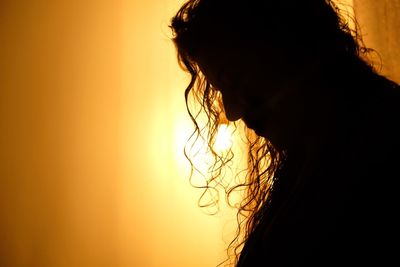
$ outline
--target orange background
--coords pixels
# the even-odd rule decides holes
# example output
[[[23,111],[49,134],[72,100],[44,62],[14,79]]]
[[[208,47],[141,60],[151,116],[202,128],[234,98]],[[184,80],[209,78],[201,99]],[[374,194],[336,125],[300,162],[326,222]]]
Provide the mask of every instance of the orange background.
[[[189,78],[177,65],[174,47],[170,40],[169,20],[183,1],[173,0],[107,0],[12,1],[2,0],[0,4],[0,234],[0,266],[51,266],[208,267],[215,266],[225,258],[225,249],[232,236],[234,215],[231,210],[225,209],[215,216],[210,216],[196,206],[201,192],[188,184],[188,164],[182,153],[184,143],[192,129],[184,104],[183,90]],[[362,22],[377,20],[371,8],[358,2]],[[391,60],[387,70],[395,76],[395,67],[397,53],[387,57]],[[378,36],[371,30],[368,34],[372,44],[380,45],[372,36]],[[392,41],[391,50],[396,51],[396,41]],[[390,49],[383,47],[379,52],[384,53]],[[400,36],[391,31],[387,36]],[[364,30],[373,29],[364,24]]]
[[[0,79],[1,83],[0,112],[0,178],[0,266],[135,266],[139,267],[180,266],[214,266],[224,259],[225,245],[222,232],[225,222],[223,215],[209,216],[197,207],[197,200],[201,192],[191,187],[187,180],[188,166],[182,152],[185,139],[192,129],[184,104],[183,89],[189,77],[178,68],[168,25],[170,18],[181,3],[170,0],[136,1],[109,0],[75,1],[0,1]]]

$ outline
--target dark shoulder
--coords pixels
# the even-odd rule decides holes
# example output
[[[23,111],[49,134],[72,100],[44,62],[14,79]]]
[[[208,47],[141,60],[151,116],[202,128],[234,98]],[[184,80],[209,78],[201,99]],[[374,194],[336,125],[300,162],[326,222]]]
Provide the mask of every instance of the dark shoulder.
[[[360,125],[360,130],[355,132],[359,137],[355,136],[354,141],[358,145],[360,150],[366,153],[370,150],[370,153],[378,153],[381,155],[374,159],[381,164],[388,165],[394,159],[400,157],[397,152],[400,147],[400,86],[393,81],[383,76],[377,75],[367,86],[370,92],[365,100],[359,113],[359,118],[360,122],[355,122],[356,125]]]
[[[346,263],[361,266],[365,264],[376,264],[383,267],[387,263],[398,262],[397,254],[392,245],[398,237],[398,225],[399,195],[396,189],[400,174],[400,132],[399,128],[400,108],[400,87],[394,82],[380,75],[373,75],[363,83],[359,83],[360,90],[365,90],[361,97],[352,99],[353,103],[343,114],[343,129],[322,148],[311,171],[304,173],[298,173],[296,179],[284,175],[294,175],[283,172],[281,179],[301,181],[300,186],[286,195],[285,199],[280,202],[271,216],[266,216],[251,235],[243,250],[238,266],[342,266]]]

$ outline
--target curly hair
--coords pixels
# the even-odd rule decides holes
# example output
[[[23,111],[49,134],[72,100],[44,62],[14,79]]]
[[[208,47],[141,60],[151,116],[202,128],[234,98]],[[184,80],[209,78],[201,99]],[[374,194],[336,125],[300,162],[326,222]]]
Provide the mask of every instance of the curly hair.
[[[228,198],[237,189],[245,189],[245,194],[239,205],[237,214],[238,226],[235,238],[228,246],[228,262],[233,253],[235,263],[237,263],[241,248],[264,216],[271,198],[271,193],[274,187],[274,175],[285,163],[285,151],[280,151],[266,138],[258,136],[250,130],[246,130],[247,152],[247,170],[244,181],[232,186],[226,186],[221,180],[223,170],[234,157],[232,150],[222,153],[215,150],[214,145],[219,125],[229,123],[225,117],[220,92],[216,90],[202,73],[195,59],[201,56],[201,49],[205,44],[221,43],[226,44],[253,41],[264,41],[273,47],[277,46],[286,50],[288,56],[297,60],[302,60],[312,57],[328,58],[338,54],[355,58],[365,56],[371,51],[364,46],[355,20],[355,28],[350,27],[348,21],[341,15],[341,11],[335,3],[329,0],[283,1],[261,1],[197,0],[190,0],[183,4],[172,20],[171,26],[173,33],[173,41],[177,50],[178,61],[181,67],[190,74],[191,79],[185,91],[186,107],[195,127],[193,134],[194,141],[201,139],[207,140],[207,151],[212,155],[214,160],[209,170],[206,185],[201,187],[206,191],[213,190],[217,192],[221,185]],[[196,167],[192,161],[191,146],[186,146],[185,154],[192,166],[192,174]],[[194,111],[191,105],[191,99],[200,104],[200,109]],[[203,112],[208,120],[202,126],[199,117]],[[200,206],[210,206],[219,200],[215,199],[215,202],[205,204]]]

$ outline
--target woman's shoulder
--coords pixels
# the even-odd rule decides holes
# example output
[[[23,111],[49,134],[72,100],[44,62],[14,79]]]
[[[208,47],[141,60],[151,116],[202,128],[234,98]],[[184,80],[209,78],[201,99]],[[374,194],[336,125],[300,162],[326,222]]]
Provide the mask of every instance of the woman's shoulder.
[[[386,114],[388,118],[393,115],[399,115],[398,113],[400,110],[400,85],[396,82],[382,75],[376,74],[373,78],[367,81],[366,86],[368,91],[370,92],[369,97],[369,103],[367,104],[372,104],[371,109],[377,111],[377,115],[381,113],[380,111],[387,112],[391,112]]]
[[[351,115],[343,111],[343,116],[345,129],[338,136],[332,134],[332,139],[322,148],[310,170],[296,177],[301,183],[291,195],[286,195],[287,201],[274,212],[274,216],[263,219],[253,233],[244,248],[239,266],[262,266],[266,265],[273,266],[341,266],[345,262],[352,263],[357,266],[369,263],[384,265],[384,258],[389,263],[397,258],[396,253],[387,241],[398,238],[398,225],[397,212],[400,200],[396,185],[400,179],[400,126],[400,88],[398,84],[380,75],[374,75],[367,81],[359,85],[365,91],[357,94],[362,95],[354,105]],[[280,179],[285,179],[284,173]]]
[[[360,132],[357,132],[358,136],[355,140],[355,143],[359,144],[359,150],[367,154],[371,153],[380,154],[380,157],[375,157],[375,161],[387,166],[394,162],[391,160],[395,159],[399,160],[400,154],[397,152],[400,151],[400,86],[395,82],[383,76],[378,75],[375,82],[372,82],[368,85],[371,89],[371,93],[365,102],[363,111],[360,117],[361,125]]]

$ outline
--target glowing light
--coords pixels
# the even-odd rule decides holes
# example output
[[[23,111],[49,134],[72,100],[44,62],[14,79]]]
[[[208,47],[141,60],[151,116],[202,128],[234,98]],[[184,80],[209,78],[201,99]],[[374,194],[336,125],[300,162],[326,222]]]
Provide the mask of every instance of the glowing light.
[[[232,139],[232,130],[228,125],[224,124],[223,124],[219,126],[215,141],[214,148],[219,152],[223,152],[229,150],[231,147],[233,142]]]

